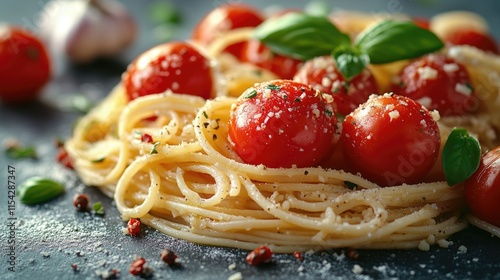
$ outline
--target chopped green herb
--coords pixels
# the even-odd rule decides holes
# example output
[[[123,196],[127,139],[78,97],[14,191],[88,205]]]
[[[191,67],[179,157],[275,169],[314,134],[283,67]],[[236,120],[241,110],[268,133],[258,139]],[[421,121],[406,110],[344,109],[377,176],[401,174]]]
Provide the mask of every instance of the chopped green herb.
[[[105,157],[103,157],[90,161],[93,163],[100,163],[104,161],[105,159]]]
[[[254,88],[253,90],[249,92],[249,94],[245,96],[246,99],[250,99],[255,97],[257,96],[257,92]]]
[[[466,83],[466,87],[470,89],[472,92],[474,90],[473,86],[468,82]]]
[[[153,145],[152,150],[151,148],[150,154],[158,154],[158,150],[157,152],[156,147],[161,143],[159,142],[155,142]]]
[[[272,84],[268,84],[267,87],[267,89],[274,90],[280,90],[281,88],[280,86]]]
[[[207,113],[205,112],[207,111],[203,111],[203,113],[204,117],[208,119],[209,118]]]
[[[104,215],[105,213],[104,209],[101,202],[99,201],[95,203],[92,205],[93,211],[94,209],[95,214],[100,215]]]
[[[5,152],[8,157],[15,159],[27,158],[31,158],[36,159],[37,157],[36,149],[34,147],[30,146],[26,147],[16,146],[12,146],[5,149]]]
[[[353,190],[358,187],[358,185],[349,181],[344,181],[345,186],[351,190]]]
[[[330,110],[326,109],[325,112],[326,115],[331,118],[333,116],[333,112]]]

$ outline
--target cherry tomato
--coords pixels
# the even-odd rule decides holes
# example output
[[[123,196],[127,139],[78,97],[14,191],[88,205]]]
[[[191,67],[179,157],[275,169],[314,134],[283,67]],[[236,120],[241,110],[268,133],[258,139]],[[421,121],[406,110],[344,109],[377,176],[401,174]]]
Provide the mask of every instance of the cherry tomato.
[[[293,79],[299,82],[310,85],[314,88],[318,90],[332,95],[334,99],[335,108],[337,112],[343,115],[347,115],[361,104],[367,101],[368,97],[372,94],[378,92],[376,80],[367,68],[348,82],[339,71],[332,56],[323,56],[312,59],[306,62],[295,75]]]
[[[213,10],[204,17],[195,27],[193,31],[192,38],[197,42],[206,46],[219,36],[231,30],[244,27],[254,27],[262,23],[264,19],[259,10],[247,5],[239,3],[229,3],[221,6]],[[224,50],[239,58],[243,47],[245,43],[241,42],[229,46]]]
[[[283,79],[292,79],[295,74],[301,66],[303,62],[297,59],[281,55],[274,53],[267,47],[258,40],[251,40],[246,42],[242,51],[240,61],[247,62],[270,71],[274,73],[279,77]]]
[[[482,158],[479,166],[475,173],[465,182],[465,193],[468,204],[473,214],[477,217],[500,228],[500,147],[498,147],[486,153]]]
[[[33,34],[23,29],[16,27],[4,25],[0,25],[0,99],[9,102],[21,102],[34,99],[39,93],[40,89],[49,81],[51,73],[50,61],[46,49],[40,40]]]
[[[437,158],[440,147],[440,135],[438,127],[430,112],[415,101],[409,98],[392,94],[386,94],[378,96],[373,96],[364,104],[359,107],[345,118],[343,125],[341,137],[344,158],[349,172],[360,173],[364,177],[382,186],[391,186],[406,183],[417,183],[431,170]]]
[[[496,54],[500,54],[498,46],[494,39],[488,34],[481,33],[475,30],[460,29],[455,31],[451,34],[445,38],[445,42],[452,45],[468,45],[473,46],[484,51],[489,52]]]
[[[422,17],[415,17],[411,19],[416,25],[422,28],[430,30],[430,22],[428,18]]]
[[[440,54],[431,54],[418,59],[406,66],[399,75],[398,83],[393,85],[392,91],[397,94],[406,96],[419,102],[430,110],[438,110],[442,116],[451,116],[462,115],[473,112],[477,109],[478,103],[475,93],[471,85],[471,81],[468,73],[464,66],[457,62],[453,59]]]
[[[127,70],[122,77],[122,82],[125,87],[128,98],[132,100],[138,97],[153,94],[161,93],[169,89],[176,93],[184,93],[198,96],[208,99],[214,95],[213,72],[209,60],[190,44],[183,42],[170,42],[156,46],[140,55],[137,59],[130,64]]]
[[[288,80],[275,80],[257,84],[245,91],[239,98],[231,110],[229,128],[229,138],[236,152],[244,162],[257,165],[262,164],[266,166],[275,168],[296,166],[301,167],[315,166],[324,158],[330,155],[334,148],[337,119],[332,104],[334,99],[330,96],[322,94],[306,85]]]

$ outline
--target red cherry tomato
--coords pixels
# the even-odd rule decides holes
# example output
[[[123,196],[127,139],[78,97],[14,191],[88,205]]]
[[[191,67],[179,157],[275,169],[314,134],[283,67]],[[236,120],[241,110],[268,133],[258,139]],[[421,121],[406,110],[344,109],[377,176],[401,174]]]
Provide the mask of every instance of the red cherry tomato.
[[[247,62],[265,69],[270,71],[274,73],[279,77],[283,79],[292,79],[295,74],[301,66],[303,62],[299,60],[274,53],[267,47],[258,40],[249,40],[244,46],[241,56],[240,61]]]
[[[125,87],[127,95],[130,100],[146,95],[160,93],[170,89],[174,92],[195,95],[207,99],[213,96],[214,92],[212,74],[212,69],[210,65],[210,61],[191,45],[184,42],[171,42],[156,46],[140,55],[137,59],[130,64],[127,70],[122,77],[122,82]]]
[[[301,167],[315,166],[324,158],[331,154],[334,148],[337,119],[332,104],[332,98],[321,94],[317,91],[306,85],[288,80],[275,80],[267,82],[256,84],[244,92],[233,107],[230,113],[229,136],[236,152],[244,162],[257,165],[262,164],[266,166],[275,168],[296,166]]]
[[[473,214],[477,217],[500,228],[500,147],[497,147],[484,155],[477,170],[465,183],[465,193],[468,204]]]
[[[414,23],[418,26],[422,28],[427,29],[429,30],[430,26],[430,22],[428,18],[422,17],[415,17],[412,19]]]
[[[9,102],[21,102],[33,99],[38,95],[41,88],[49,81],[51,72],[50,61],[46,49],[40,40],[36,36],[21,28],[4,25],[0,25],[0,99]]]
[[[468,45],[473,46],[484,51],[489,52],[496,54],[500,54],[498,46],[494,39],[490,35],[478,32],[475,30],[457,30],[445,38],[445,42],[446,42],[452,45]]]
[[[332,95],[334,99],[335,108],[337,112],[343,115],[347,115],[361,104],[367,101],[370,95],[378,92],[376,80],[367,68],[348,82],[339,71],[332,56],[323,56],[312,59],[306,62],[294,76],[294,80],[309,85],[318,90]]]
[[[207,45],[210,43],[220,35],[234,29],[245,27],[254,27],[263,22],[264,18],[258,10],[250,6],[239,3],[229,3],[221,6],[213,10],[204,17],[195,27],[192,36],[193,40],[203,45]],[[244,44],[243,42],[228,46],[225,50],[239,58]]]
[[[345,118],[343,125],[341,137],[344,158],[349,171],[362,174],[362,176],[382,186],[391,186],[406,183],[417,183],[431,170],[437,158],[440,147],[440,135],[438,127],[428,110],[413,100],[406,97],[389,94],[378,96],[373,96],[364,104],[359,107]]]
[[[478,101],[471,85],[471,81],[468,73],[464,66],[457,62],[453,59],[440,54],[431,54],[418,59],[405,67],[399,75],[399,83],[393,85],[392,91],[397,94],[406,96],[417,101],[430,110],[438,110],[442,116],[451,116],[462,115],[473,112],[477,109]]]

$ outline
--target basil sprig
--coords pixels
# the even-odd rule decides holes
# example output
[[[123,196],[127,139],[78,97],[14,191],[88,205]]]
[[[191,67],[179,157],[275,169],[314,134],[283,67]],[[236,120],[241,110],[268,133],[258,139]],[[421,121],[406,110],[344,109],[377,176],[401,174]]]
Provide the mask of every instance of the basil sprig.
[[[256,28],[254,36],[277,53],[303,60],[311,59],[317,56],[332,55],[335,59],[340,71],[345,78],[350,79],[358,74],[369,64],[379,64],[414,58],[441,49],[445,44],[431,31],[419,27],[410,21],[401,21],[387,20],[376,24],[359,35],[354,44],[348,35],[340,32],[328,18],[298,13],[295,13],[267,20]]]
[[[454,185],[463,182],[475,172],[479,166],[481,157],[481,150],[480,145],[477,139],[470,135],[469,135],[467,130],[463,128],[454,128],[448,137],[448,138],[443,149],[442,158],[442,163],[443,169],[448,185]]]
[[[254,36],[277,53],[303,60],[310,59],[314,57],[329,54],[340,45],[350,45],[351,40],[349,36],[339,31],[326,17],[309,15],[301,13],[293,13],[280,17],[271,19],[264,22],[256,28]]]

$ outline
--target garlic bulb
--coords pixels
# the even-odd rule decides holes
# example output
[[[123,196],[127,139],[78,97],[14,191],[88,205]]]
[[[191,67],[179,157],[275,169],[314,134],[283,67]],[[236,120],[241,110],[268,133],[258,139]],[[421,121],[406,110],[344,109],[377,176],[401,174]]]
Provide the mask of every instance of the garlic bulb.
[[[137,33],[137,27],[135,21],[122,4],[114,0],[55,0],[46,4],[40,17],[39,28],[40,35],[46,40],[50,49],[57,55],[65,54],[68,58],[74,62],[81,63],[89,62],[98,57],[113,55],[122,50],[129,45],[135,40]]]

